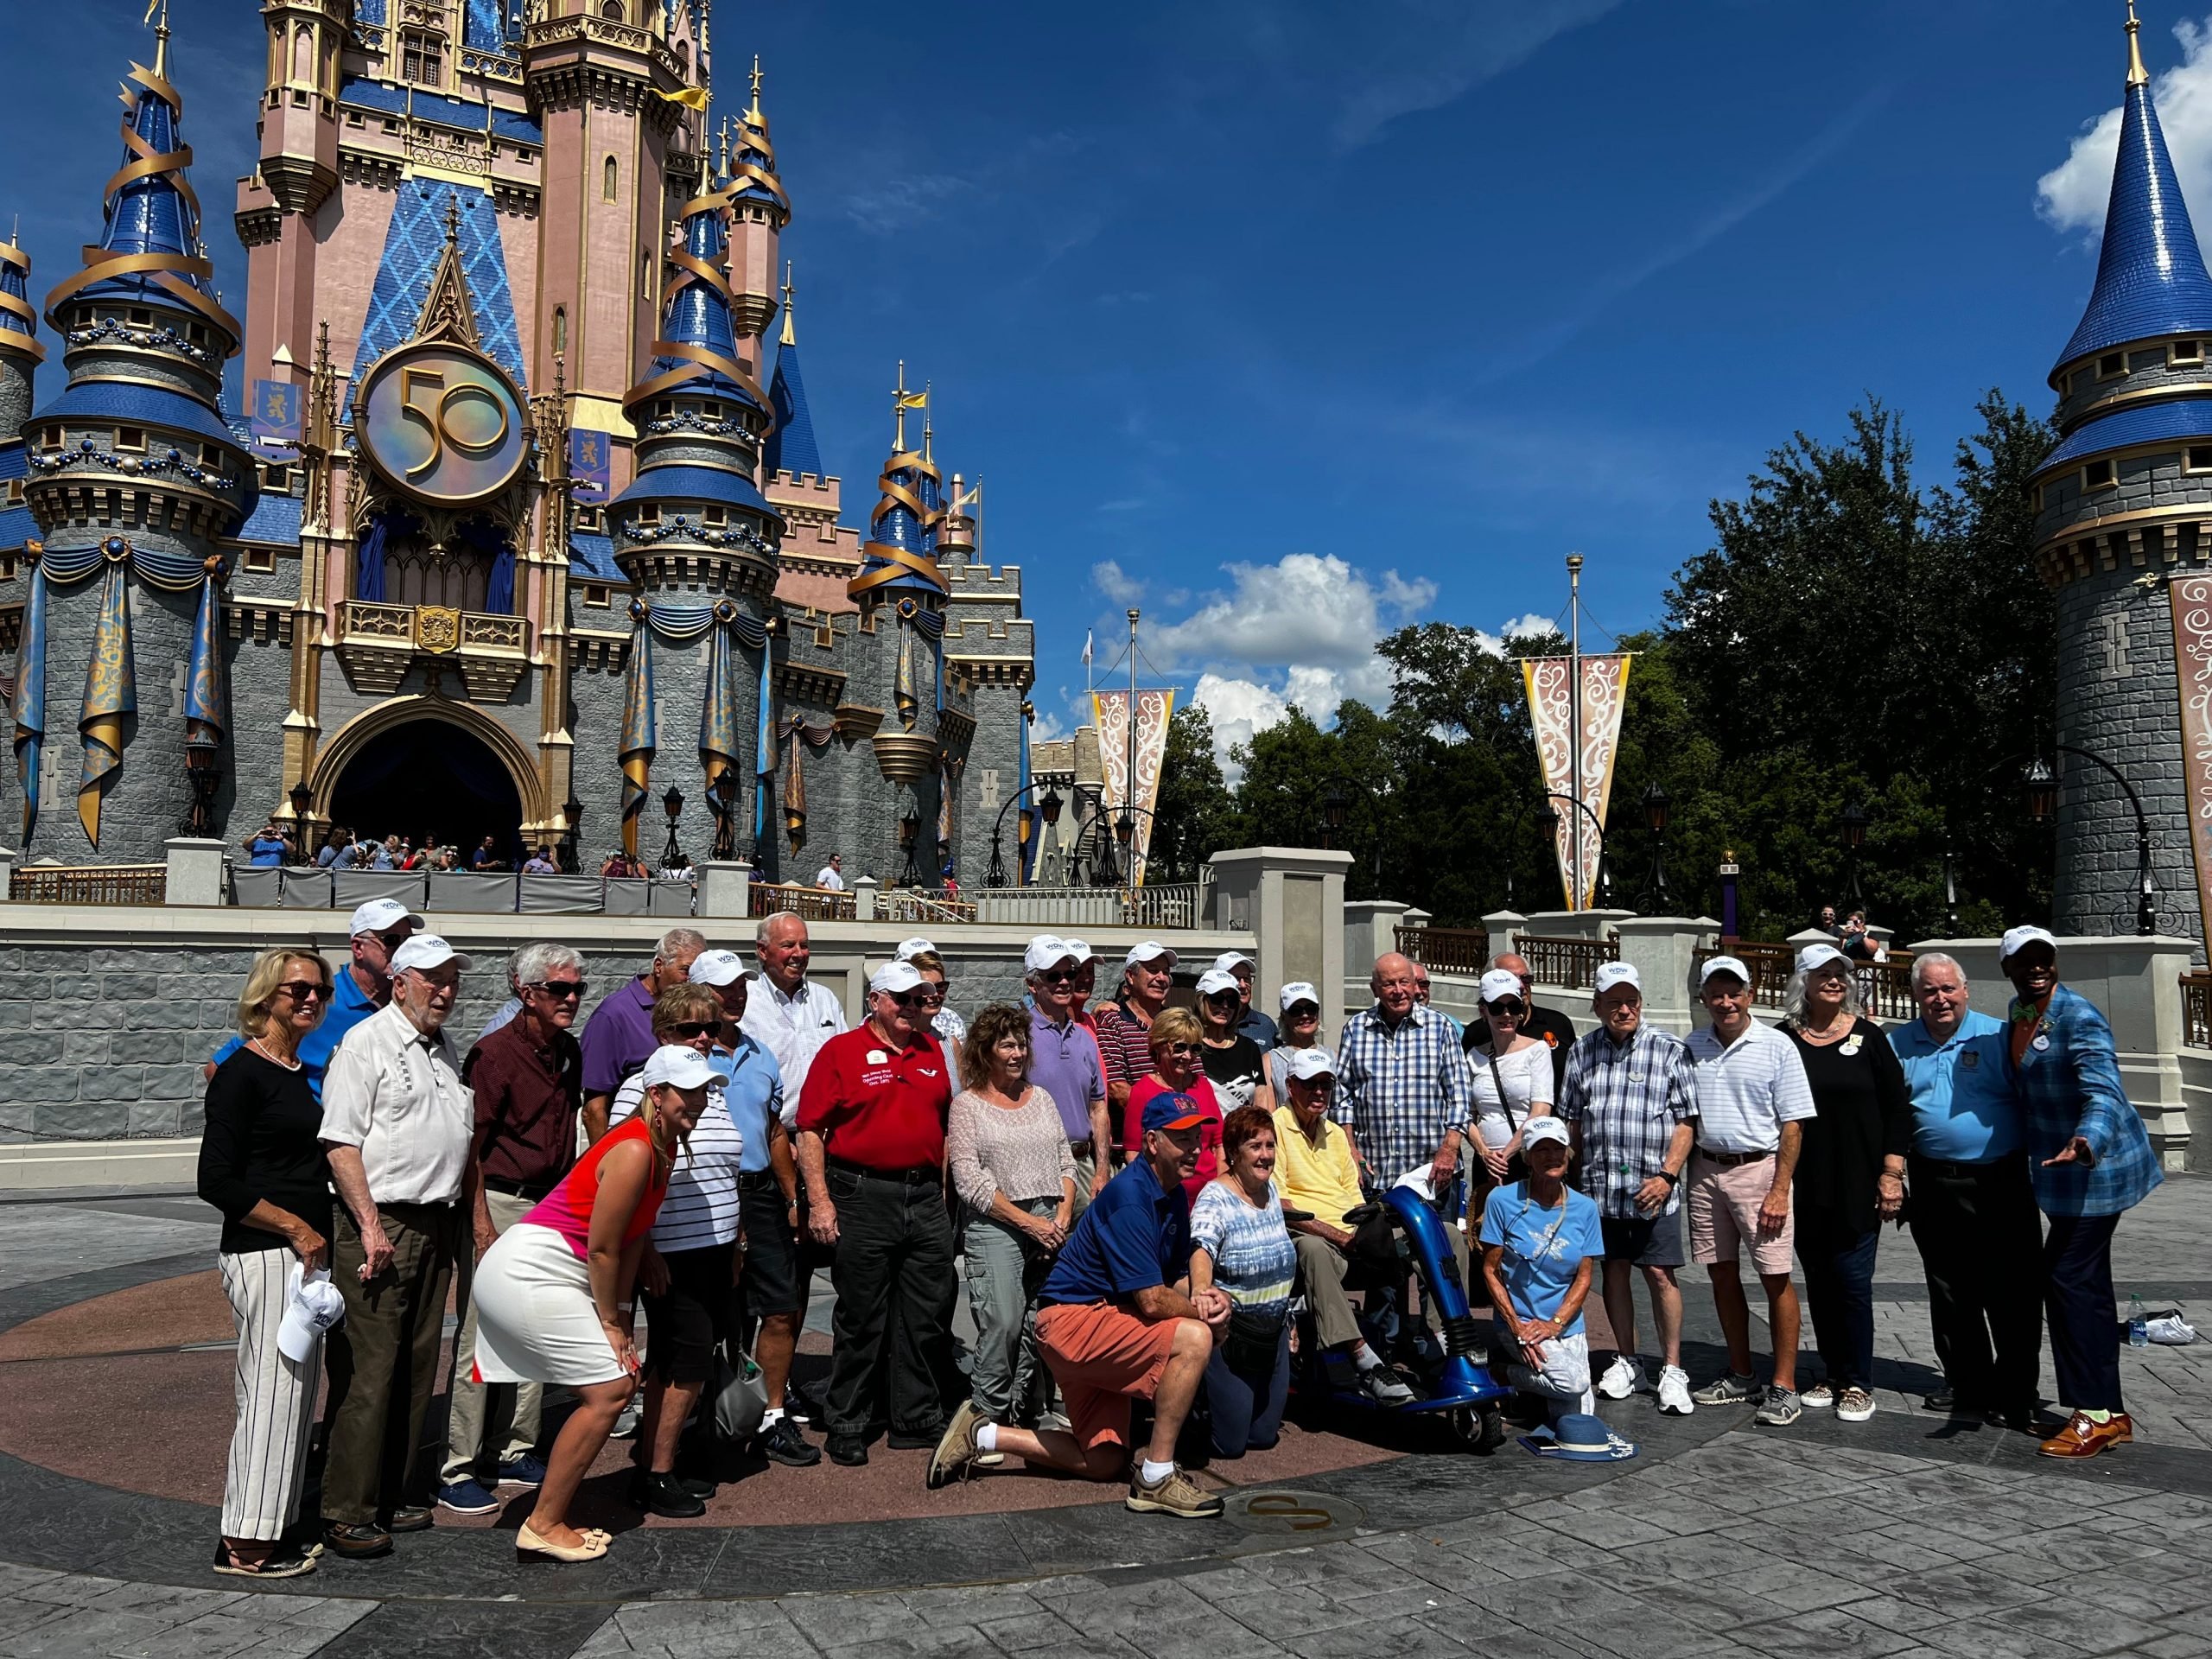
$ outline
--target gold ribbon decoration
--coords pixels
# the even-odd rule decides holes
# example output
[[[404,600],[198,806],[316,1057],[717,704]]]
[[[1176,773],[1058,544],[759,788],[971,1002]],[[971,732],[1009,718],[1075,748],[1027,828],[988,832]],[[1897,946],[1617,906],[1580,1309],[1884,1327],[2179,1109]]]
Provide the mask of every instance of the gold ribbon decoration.
[[[772,407],[767,393],[735,359],[700,345],[656,339],[650,349],[652,358],[674,360],[678,365],[648,378],[627,392],[625,405],[632,405],[714,374],[734,382],[765,411]],[[675,298],[690,285],[702,284],[720,296],[726,308],[731,304],[731,290],[725,273],[691,253],[687,246],[669,249],[664,258],[678,273],[663,296],[663,318],[672,314]],[[688,200],[681,215],[687,220],[698,213],[727,211],[726,192]]]
[[[84,753],[77,800],[80,822],[93,849],[99,847],[102,801],[107,781],[120,766],[124,746],[125,717],[137,712],[127,590],[130,545],[118,538],[109,543],[99,608],[79,720]]]

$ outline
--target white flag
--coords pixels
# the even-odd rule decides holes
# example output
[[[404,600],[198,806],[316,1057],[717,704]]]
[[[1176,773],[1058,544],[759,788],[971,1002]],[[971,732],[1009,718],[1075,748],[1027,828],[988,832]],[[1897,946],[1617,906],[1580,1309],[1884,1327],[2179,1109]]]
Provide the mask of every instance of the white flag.
[[[1087,668],[1093,664],[1093,637],[1091,632],[1087,631],[1085,645],[1081,659]]]

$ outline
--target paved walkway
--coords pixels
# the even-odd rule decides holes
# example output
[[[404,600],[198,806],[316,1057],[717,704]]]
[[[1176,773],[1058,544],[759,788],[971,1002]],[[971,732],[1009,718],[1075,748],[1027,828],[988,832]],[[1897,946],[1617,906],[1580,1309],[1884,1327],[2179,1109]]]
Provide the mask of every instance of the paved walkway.
[[[1644,1453],[1618,1466],[1543,1464],[1509,1446],[1490,1459],[1424,1450],[1300,1484],[1299,1516],[1196,1525],[1125,1516],[1116,1505],[825,1527],[636,1529],[618,1541],[620,1565],[517,1570],[497,1534],[444,1529],[383,1565],[332,1564],[286,1595],[235,1586],[205,1572],[214,1516],[200,1506],[125,1496],[0,1458],[12,1535],[0,1558],[0,1659],[206,1656],[721,1656],[1048,1653],[1058,1656],[1956,1656],[1983,1659],[2129,1652],[2171,1659],[2212,1654],[2212,1345],[2122,1354],[2140,1442],[2082,1469],[2037,1460],[2026,1438],[1953,1424],[1910,1408],[1930,1382],[1925,1300],[1910,1240],[1891,1237],[1880,1260],[1881,1412],[1866,1426],[1812,1417],[1779,1433],[1753,1429],[1742,1411],[1662,1421],[1647,1397],[1605,1408]],[[0,1296],[9,1324],[77,1299],[58,1285],[137,1272],[137,1282],[204,1268],[214,1234],[188,1199],[0,1204]],[[2175,1179],[2120,1230],[2120,1289],[2212,1317],[2212,1179]],[[1709,1298],[1691,1287],[1693,1372],[1715,1366]],[[0,1428],[29,1371],[0,1363]],[[1320,1542],[1255,1527],[1321,1525]]]

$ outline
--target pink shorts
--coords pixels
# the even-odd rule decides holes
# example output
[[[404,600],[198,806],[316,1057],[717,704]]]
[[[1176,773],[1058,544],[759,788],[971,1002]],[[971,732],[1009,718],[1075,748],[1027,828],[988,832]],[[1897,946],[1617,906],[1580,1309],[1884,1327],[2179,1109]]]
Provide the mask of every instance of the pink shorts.
[[[1730,1166],[1715,1163],[1700,1152],[1693,1155],[1687,1187],[1689,1240],[1693,1262],[1700,1264],[1734,1263],[1747,1249],[1759,1274],[1787,1274],[1790,1272],[1794,1242],[1794,1211],[1776,1237],[1762,1239],[1758,1229],[1759,1211],[1775,1176],[1773,1157]]]
[[[1058,1385],[1074,1438],[1086,1449],[1105,1443],[1128,1446],[1131,1398],[1152,1400],[1168,1358],[1179,1320],[1146,1321],[1108,1302],[1046,1306],[1038,1312],[1037,1330],[1039,1346]]]

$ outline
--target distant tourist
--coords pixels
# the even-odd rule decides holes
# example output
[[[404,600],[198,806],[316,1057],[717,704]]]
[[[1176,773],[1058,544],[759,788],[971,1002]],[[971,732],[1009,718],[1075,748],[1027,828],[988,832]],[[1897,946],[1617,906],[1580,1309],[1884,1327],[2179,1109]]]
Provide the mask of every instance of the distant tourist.
[[[1876,954],[1876,943],[1870,932],[1866,912],[1862,909],[1855,909],[1849,913],[1840,932],[1837,945],[1845,957],[1855,962],[1872,960]]]
[[[659,880],[667,882],[687,882],[696,880],[696,872],[688,857],[679,850],[659,870]]]
[[[487,834],[470,857],[470,868],[479,873],[499,873],[510,867],[499,849],[495,836]]]
[[[559,867],[553,858],[552,850],[550,847],[540,844],[523,866],[524,874],[556,874],[559,873]]]
[[[344,868],[350,857],[353,841],[352,831],[342,826],[334,826],[315,857],[315,866],[321,868]]]
[[[250,868],[278,868],[286,861],[290,852],[290,842],[280,830],[272,818],[242,843],[250,855]]]
[[[817,888],[842,892],[846,888],[842,872],[842,854],[833,853],[825,866],[817,873],[814,884]]]

